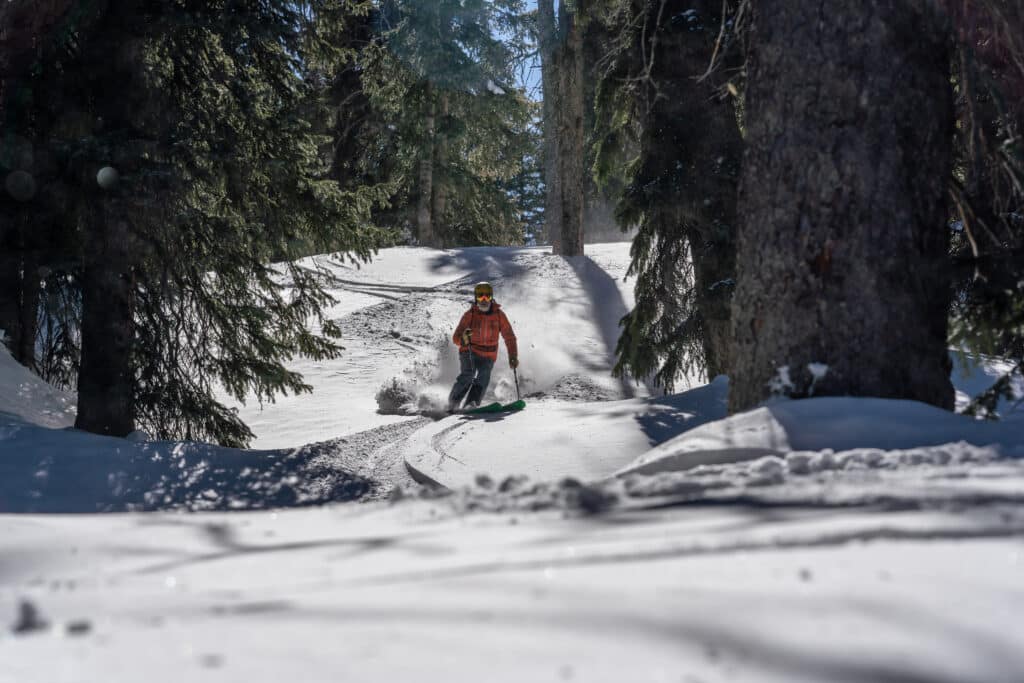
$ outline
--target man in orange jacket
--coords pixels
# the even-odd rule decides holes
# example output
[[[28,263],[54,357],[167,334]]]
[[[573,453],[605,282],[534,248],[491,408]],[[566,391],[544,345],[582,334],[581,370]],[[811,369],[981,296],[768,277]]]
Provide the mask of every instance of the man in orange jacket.
[[[491,371],[497,359],[499,334],[504,340],[509,357],[510,367],[518,368],[518,351],[516,337],[508,319],[494,299],[492,286],[486,282],[480,282],[474,288],[475,303],[462,317],[453,335],[453,342],[459,346],[460,371],[449,397],[449,411],[455,411],[465,395],[467,408],[478,406],[489,384]]]

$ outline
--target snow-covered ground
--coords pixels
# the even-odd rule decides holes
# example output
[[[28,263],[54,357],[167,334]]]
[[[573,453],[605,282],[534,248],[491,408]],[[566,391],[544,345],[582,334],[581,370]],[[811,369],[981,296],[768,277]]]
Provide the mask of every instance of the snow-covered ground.
[[[475,282],[490,281],[521,342],[520,382],[523,393],[558,392],[574,398],[616,398],[647,394],[646,388],[610,378],[619,319],[633,306],[632,281],[623,281],[629,263],[628,244],[591,245],[586,258],[566,261],[540,248],[505,249],[471,248],[448,251],[407,248],[386,249],[371,264],[356,266],[323,256],[306,260],[306,265],[326,270],[335,279],[331,290],[338,302],[327,316],[343,326],[345,352],[340,360],[328,362],[299,360],[291,365],[315,387],[314,395],[284,397],[264,407],[254,402],[239,406],[241,416],[256,432],[255,447],[278,448],[327,439],[409,419],[401,415],[379,413],[375,396],[380,388],[394,379],[424,402],[422,408],[442,407],[458,367],[457,350],[450,338],[459,319],[471,302]],[[514,397],[514,383],[503,345],[492,378],[492,391],[502,398]]]
[[[828,398],[774,404],[725,420],[726,379],[669,397],[609,377],[618,319],[632,304],[627,244],[588,245],[588,259],[565,260],[536,249],[388,250],[362,269],[312,258],[333,272],[346,353],[337,362],[294,362],[317,392],[241,409],[264,450],[240,451],[197,444],[108,439],[70,430],[74,398],[45,386],[0,351],[0,513],[0,532],[0,683],[136,681],[689,681],[1007,682],[1024,681],[1024,408],[1004,404],[1004,422],[981,422],[910,402]],[[491,280],[519,336],[526,411],[504,416],[431,418],[455,376],[456,352],[448,338],[477,280]],[[953,371],[960,405],[991,382],[999,362],[989,359]],[[502,352],[491,385],[496,399],[515,397],[514,382]],[[406,465],[421,479],[443,483],[449,490],[414,485]]]

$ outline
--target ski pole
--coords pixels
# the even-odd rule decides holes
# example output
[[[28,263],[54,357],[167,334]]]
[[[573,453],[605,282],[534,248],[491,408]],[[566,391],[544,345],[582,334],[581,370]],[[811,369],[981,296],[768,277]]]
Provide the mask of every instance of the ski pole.
[[[521,400],[521,398],[518,378],[517,369],[513,367],[513,371],[515,380],[515,384],[517,392],[517,400]]]
[[[476,374],[475,361],[473,357],[472,347],[472,343],[470,340],[467,345],[472,376],[474,377],[468,388],[459,401],[459,407],[462,408],[471,393],[476,381]]]

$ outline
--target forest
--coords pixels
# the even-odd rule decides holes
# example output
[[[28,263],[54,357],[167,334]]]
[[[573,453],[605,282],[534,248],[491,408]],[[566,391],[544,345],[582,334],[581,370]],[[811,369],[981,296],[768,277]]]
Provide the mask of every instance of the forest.
[[[685,373],[730,376],[729,411],[746,411],[770,397],[853,396],[910,399],[952,410],[949,349],[1011,360],[1012,368],[969,408],[986,417],[1024,370],[1024,3],[1019,0],[851,0],[810,3],[798,0],[142,0],[11,0],[0,7],[0,329],[12,357],[51,384],[78,392],[77,428],[120,437],[141,428],[154,437],[246,446],[253,432],[216,393],[265,401],[311,388],[287,363],[292,358],[337,359],[345,331],[324,314],[330,303],[323,275],[300,259],[332,252],[358,263],[395,244],[431,247],[542,245],[566,260],[580,257],[608,224],[632,238],[630,276],[636,283],[636,306],[622,318],[615,373],[625,378],[649,378],[669,392]]]
[[[0,0],[0,683],[372,682],[513,683],[1021,683],[1024,668],[1024,0]]]

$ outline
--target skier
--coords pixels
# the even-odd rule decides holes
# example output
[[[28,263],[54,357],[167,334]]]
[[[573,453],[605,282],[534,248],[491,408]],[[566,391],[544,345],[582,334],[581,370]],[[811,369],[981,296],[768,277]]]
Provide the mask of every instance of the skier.
[[[493,288],[490,283],[482,282],[474,286],[474,304],[462,317],[453,335],[453,342],[459,346],[460,371],[449,397],[449,412],[456,412],[463,397],[467,398],[466,407],[478,406],[489,384],[491,371],[497,359],[499,334],[504,339],[509,358],[510,368],[518,368],[518,353],[516,337],[508,319],[493,297]]]

